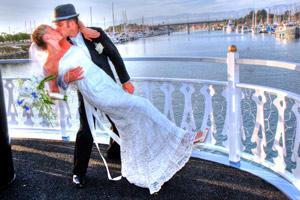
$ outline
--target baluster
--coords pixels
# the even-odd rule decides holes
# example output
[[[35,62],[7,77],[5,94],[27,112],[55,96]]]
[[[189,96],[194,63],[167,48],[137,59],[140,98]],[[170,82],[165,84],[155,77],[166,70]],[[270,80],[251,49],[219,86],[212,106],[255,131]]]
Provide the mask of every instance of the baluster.
[[[267,144],[266,140],[266,136],[264,120],[264,105],[266,102],[266,98],[264,94],[264,91],[260,90],[256,90],[256,91],[252,97],[252,100],[256,103],[257,107],[256,120],[255,126],[252,134],[251,141],[251,142],[256,143],[256,148],[251,150],[253,154],[259,157],[260,161],[262,161],[266,158],[266,154],[264,150],[265,147],[266,149]],[[259,136],[259,132],[261,129],[262,137],[261,139]]]
[[[33,122],[33,127],[39,127],[42,120],[39,115],[39,111],[35,108],[32,110],[33,114],[32,118],[31,118]]]
[[[142,89],[145,94],[145,98],[146,98],[151,102],[153,102],[152,91],[152,83],[148,82],[146,82],[145,84],[144,82],[144,87],[141,87],[144,89]]]
[[[68,141],[69,139],[69,137],[66,132],[66,128],[67,124],[66,121],[66,117],[65,110],[66,112],[65,106],[66,108],[66,103],[62,101],[57,101],[55,102],[56,104],[56,113],[59,117],[59,121],[61,136],[62,139]]]
[[[245,129],[243,124],[242,115],[241,116],[241,121],[240,119],[241,127],[241,136],[242,140],[244,140],[245,142],[246,138]],[[241,151],[244,151],[246,149],[245,144],[244,146],[242,142],[241,145]],[[242,99],[245,99],[246,97],[247,96],[243,93],[240,94],[242,94],[241,101],[242,103]]]
[[[242,115],[241,114],[241,118],[240,122],[241,126],[240,132],[241,130],[240,135],[241,133],[241,138],[244,142],[246,140],[246,136],[245,129],[243,123]],[[240,148],[241,146],[240,150],[243,151],[246,149],[245,145],[242,143],[240,143]],[[243,99],[246,99],[246,95],[241,91],[241,103]],[[227,143],[227,146],[225,147],[228,147],[228,143],[226,139],[225,144]],[[226,112],[229,112],[229,109],[227,108]],[[228,119],[229,119],[227,114],[226,117]],[[225,130],[228,131],[228,130],[229,129]],[[224,95],[226,95],[225,93]],[[228,122],[229,124],[229,121]],[[228,135],[228,132],[227,133]]]
[[[196,127],[194,119],[192,104],[191,100],[193,92],[195,91],[193,85],[184,83],[180,89],[180,90],[184,95],[185,100],[184,111],[182,120],[181,124],[181,128],[191,131],[196,130]]]
[[[173,109],[172,99],[172,95],[175,89],[173,85],[169,83],[164,83],[160,88],[163,92],[165,96],[164,111],[165,116],[167,116],[171,121],[175,123],[175,121]]]
[[[41,119],[40,124],[39,122],[39,126],[44,127],[49,127],[50,125],[50,123],[46,118],[39,115],[39,116]]]
[[[208,128],[208,119],[212,117],[210,116],[213,115],[212,100],[211,91],[208,86],[204,86],[200,89],[200,93],[204,95],[205,99],[205,103],[204,112],[203,121],[201,126],[201,130],[206,130],[204,129]],[[215,138],[214,137],[213,133],[211,129],[209,129],[209,130],[206,141],[208,143],[215,144],[216,142]]]
[[[7,79],[5,84],[4,85],[4,86],[7,90],[8,97],[7,108],[7,116],[10,117],[10,121],[7,123],[14,125],[18,125],[19,123],[17,119],[18,115],[17,110],[15,105],[14,90],[15,87],[13,83],[13,80],[9,80]]]
[[[215,91],[212,85],[208,86],[210,87],[204,86],[204,87],[200,89],[200,91],[205,97],[205,109],[204,120],[201,127],[201,130],[205,130],[207,127],[208,129],[207,124],[208,119],[210,119],[211,125],[209,129],[208,135],[206,140],[208,144],[209,143],[215,145],[217,142],[215,136],[217,130],[216,127],[215,118],[213,113],[212,98],[215,94]]]
[[[275,100],[274,99],[274,104],[278,110],[278,119],[275,137],[273,147],[272,145],[272,150],[277,151],[278,155],[274,158],[273,159],[277,169],[282,172],[286,171],[285,170],[286,164],[284,160],[284,156],[286,156],[286,147],[285,132],[284,121],[285,123],[284,116],[284,112],[286,108],[286,104],[285,97],[280,95],[279,94]],[[280,139],[282,139],[282,147],[280,144]]]
[[[229,118],[229,106],[226,106],[226,112],[224,124],[222,132],[223,137],[224,136],[226,136],[226,139],[223,143],[224,147],[228,148],[228,134]],[[222,92],[222,96],[226,98],[227,98],[228,92],[228,88],[226,87]]]
[[[27,118],[26,119],[24,122],[24,125],[31,126],[31,128],[34,124],[33,120],[32,122],[33,112],[31,108],[29,111],[25,111],[24,109],[23,113],[23,117]]]
[[[73,127],[77,128],[79,123],[78,124],[79,118],[79,113],[78,109],[77,109],[79,105],[78,101],[78,97],[77,92],[76,90],[71,90],[68,94],[68,104],[67,102],[66,107],[68,112],[67,117],[67,124],[69,128],[72,127]],[[70,107],[72,108],[74,109],[70,109]]]
[[[211,144],[214,144],[214,146],[217,142],[215,135],[216,135],[217,131],[215,119],[213,112],[213,107],[211,107],[211,111],[209,116],[210,118],[211,126],[210,128]],[[211,98],[211,104],[212,102],[212,97],[216,94],[215,90],[211,84],[209,87],[209,91]]]
[[[292,170],[295,177],[296,178],[299,180],[300,178],[300,158],[298,154],[298,151],[300,147],[300,111],[299,113],[300,106],[300,102],[296,101],[292,108],[292,110],[294,113],[296,117],[296,133],[295,137],[294,144],[292,152],[291,160],[296,163],[296,168]]]
[[[71,117],[72,119],[70,107],[68,103],[65,103],[65,107],[67,112],[65,115],[66,117],[66,121],[68,122],[66,122],[68,127],[72,127]]]

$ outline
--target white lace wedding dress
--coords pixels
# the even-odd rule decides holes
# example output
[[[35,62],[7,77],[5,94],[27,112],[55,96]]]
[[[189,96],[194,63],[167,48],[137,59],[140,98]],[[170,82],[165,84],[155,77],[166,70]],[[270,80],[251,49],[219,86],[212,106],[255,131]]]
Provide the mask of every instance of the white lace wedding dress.
[[[119,131],[120,137],[121,154],[122,170],[121,169],[122,176],[127,178],[129,182],[141,187],[149,188],[151,194],[160,190],[161,186],[186,164],[190,157],[192,150],[193,141],[195,137],[195,133],[188,132],[178,127],[157,110],[147,99],[124,92],[122,88],[118,85],[103,71],[90,60],[79,47],[72,46],[61,59],[59,63],[59,74],[61,75],[70,69],[79,66],[83,67],[84,71],[84,79],[77,81],[74,83],[88,103],[107,114],[114,122]]]

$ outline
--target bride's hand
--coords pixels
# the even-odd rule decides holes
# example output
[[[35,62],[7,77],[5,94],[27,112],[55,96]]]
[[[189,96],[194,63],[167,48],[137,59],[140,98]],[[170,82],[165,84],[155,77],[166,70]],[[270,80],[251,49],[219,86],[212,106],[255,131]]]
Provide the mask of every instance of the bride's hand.
[[[78,23],[79,25],[79,29],[82,34],[83,34],[84,38],[90,41],[92,41],[93,38],[98,38],[100,36],[100,32],[97,31],[93,29],[85,27],[85,25],[80,21]]]
[[[73,82],[74,81],[80,80],[84,78],[83,75],[84,71],[83,71],[82,67],[78,66],[78,67],[71,69],[66,73],[64,75],[64,82],[68,84],[69,83]]]

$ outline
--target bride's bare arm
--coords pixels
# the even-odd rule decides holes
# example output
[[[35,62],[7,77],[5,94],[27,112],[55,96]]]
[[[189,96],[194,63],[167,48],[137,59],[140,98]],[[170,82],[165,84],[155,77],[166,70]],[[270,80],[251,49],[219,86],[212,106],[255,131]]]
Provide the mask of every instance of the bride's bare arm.
[[[57,93],[59,93],[59,88],[56,82],[56,80],[52,80],[48,82],[49,86],[50,92]]]
[[[97,31],[93,29],[87,27],[80,21],[78,22],[80,31],[87,40],[92,41],[93,38],[98,38],[100,36],[100,32]]]
[[[49,57],[43,67],[44,75],[47,76],[52,75],[57,76],[58,72],[58,61],[57,61],[53,59],[49,59]],[[52,92],[59,93],[59,88],[55,80],[52,80],[48,82],[49,88],[51,93]]]
[[[64,79],[67,84],[74,81],[79,80],[83,78],[83,72],[82,67],[79,67],[78,65],[78,67],[70,69],[64,76]],[[56,79],[49,81],[48,84],[50,91],[49,90],[49,95],[52,99],[65,100],[66,102],[66,96],[61,94],[58,86],[57,81]],[[58,78],[60,77],[55,77]],[[50,75],[49,73],[48,75]]]

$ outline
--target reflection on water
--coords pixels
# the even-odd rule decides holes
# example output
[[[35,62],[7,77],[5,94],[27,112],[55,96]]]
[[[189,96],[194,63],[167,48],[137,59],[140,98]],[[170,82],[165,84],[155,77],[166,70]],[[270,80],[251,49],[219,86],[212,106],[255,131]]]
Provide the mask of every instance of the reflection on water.
[[[40,66],[32,65],[31,63],[28,63],[24,64],[0,64],[2,75],[2,77],[9,78],[27,78],[32,76],[33,75],[39,75],[42,73],[41,68]]]

